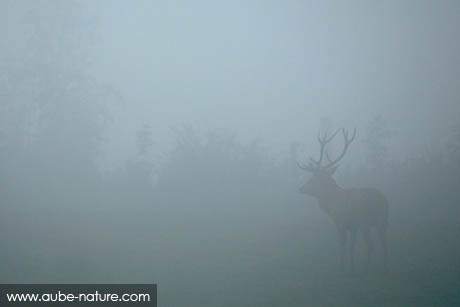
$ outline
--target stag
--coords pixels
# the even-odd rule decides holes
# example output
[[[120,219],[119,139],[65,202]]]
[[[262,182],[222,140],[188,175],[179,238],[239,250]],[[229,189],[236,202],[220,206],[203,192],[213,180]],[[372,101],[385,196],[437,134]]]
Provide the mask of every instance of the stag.
[[[379,238],[383,248],[384,267],[385,271],[387,267],[387,249],[386,234],[388,222],[388,203],[384,195],[376,189],[370,188],[355,188],[347,189],[340,187],[332,177],[338,167],[338,163],[345,155],[349,146],[355,138],[356,134],[356,128],[350,138],[348,131],[343,128],[338,130],[329,137],[326,132],[322,135],[318,133],[318,140],[320,147],[320,152],[319,159],[310,158],[310,162],[306,165],[298,164],[301,169],[312,173],[311,178],[300,188],[300,192],[316,198],[320,209],[326,213],[333,221],[338,229],[340,245],[340,267],[343,272],[345,270],[344,259],[349,247],[349,256],[351,271],[354,271],[354,250],[357,233],[361,232],[367,247],[367,254],[366,269],[369,265],[373,246],[370,233],[372,229],[376,229]],[[344,140],[344,146],[340,155],[334,159],[330,158],[325,148],[341,130]],[[328,160],[323,166],[324,156]]]

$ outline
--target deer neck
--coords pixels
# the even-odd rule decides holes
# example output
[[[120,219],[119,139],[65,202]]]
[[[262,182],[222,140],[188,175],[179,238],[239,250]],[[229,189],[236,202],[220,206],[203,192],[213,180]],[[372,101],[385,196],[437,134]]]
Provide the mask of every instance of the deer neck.
[[[343,188],[342,188],[336,184],[334,184],[327,187],[320,193],[316,196],[320,208],[327,213],[330,214],[337,205],[339,205],[340,194],[343,192]]]

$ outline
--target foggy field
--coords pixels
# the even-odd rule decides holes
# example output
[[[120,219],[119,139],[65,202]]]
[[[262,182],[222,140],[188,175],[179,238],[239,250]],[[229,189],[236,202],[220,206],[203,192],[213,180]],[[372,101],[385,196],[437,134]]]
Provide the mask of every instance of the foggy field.
[[[460,38],[460,4],[454,2],[404,1],[340,3],[331,1],[311,2],[205,2],[159,3],[152,1],[4,1],[0,5],[0,283],[158,283],[158,306],[460,306]],[[357,233],[353,270],[348,248],[353,232]],[[387,271],[384,266],[383,230],[388,244]],[[371,250],[364,233],[371,227]],[[340,258],[345,250],[343,273]]]

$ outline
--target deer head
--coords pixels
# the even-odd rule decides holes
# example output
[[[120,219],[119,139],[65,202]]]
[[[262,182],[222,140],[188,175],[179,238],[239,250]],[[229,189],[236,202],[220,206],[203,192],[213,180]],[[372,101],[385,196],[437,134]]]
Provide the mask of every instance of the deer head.
[[[321,197],[322,195],[326,195],[333,189],[338,187],[332,176],[339,166],[338,163],[345,155],[349,146],[353,141],[356,135],[356,128],[350,138],[348,131],[343,128],[339,129],[330,136],[325,133],[321,136],[321,133],[318,134],[318,140],[320,147],[320,153],[318,161],[310,156],[310,161],[308,165],[297,164],[301,169],[312,173],[312,177],[300,188],[300,192],[306,194],[317,197]],[[344,147],[341,154],[337,158],[332,160],[325,149],[326,145],[332,141],[332,140],[341,130],[344,140]],[[323,160],[324,156],[329,161],[323,166]]]

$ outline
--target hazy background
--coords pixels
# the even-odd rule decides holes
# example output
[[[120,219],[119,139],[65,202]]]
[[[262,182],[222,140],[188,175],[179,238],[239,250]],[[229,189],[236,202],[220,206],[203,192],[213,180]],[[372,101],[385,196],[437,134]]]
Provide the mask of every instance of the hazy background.
[[[459,187],[460,181],[460,5],[458,1],[350,1],[263,1],[20,1],[4,0],[0,2],[0,263],[0,282],[158,282],[160,306],[233,306],[412,305],[454,305],[459,303],[460,245]],[[336,177],[340,186],[376,186],[390,199],[390,273],[384,276],[376,272],[345,276],[337,273],[337,239],[333,223],[316,207],[316,201],[296,192],[306,178],[294,164],[318,153],[316,134],[341,127],[358,128],[358,135]],[[331,150],[339,151],[341,145],[338,138]]]

